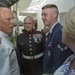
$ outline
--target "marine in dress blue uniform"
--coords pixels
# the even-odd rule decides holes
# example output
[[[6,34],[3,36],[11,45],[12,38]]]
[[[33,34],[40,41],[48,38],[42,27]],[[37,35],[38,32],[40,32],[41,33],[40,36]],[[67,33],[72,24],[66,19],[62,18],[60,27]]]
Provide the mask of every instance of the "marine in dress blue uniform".
[[[25,31],[23,32],[25,33],[20,34],[17,38],[17,53],[20,67],[21,71],[22,74],[25,75],[42,75],[43,68],[42,70],[43,66],[43,55],[45,44],[45,39],[46,41],[45,35],[46,34],[40,31],[33,30],[29,32]]]
[[[46,43],[44,56],[43,69],[43,73],[47,75],[50,74],[48,75],[52,75],[55,71],[56,69],[60,67],[60,65],[62,65],[66,58],[72,54],[72,51],[65,45],[61,42],[62,30],[62,25],[61,27],[60,23],[56,23],[56,24],[53,28],[51,32],[48,37],[49,38]]]

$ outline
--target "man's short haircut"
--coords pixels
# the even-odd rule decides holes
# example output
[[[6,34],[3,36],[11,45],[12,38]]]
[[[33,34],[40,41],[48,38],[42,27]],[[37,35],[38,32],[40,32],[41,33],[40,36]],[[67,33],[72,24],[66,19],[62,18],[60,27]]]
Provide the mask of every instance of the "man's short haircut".
[[[54,4],[48,4],[44,6],[43,5],[42,9],[50,8],[54,8],[58,9],[58,7]]]
[[[44,9],[51,8],[55,8],[58,14],[59,14],[58,7],[54,4],[48,4],[44,6],[43,5],[42,10]]]

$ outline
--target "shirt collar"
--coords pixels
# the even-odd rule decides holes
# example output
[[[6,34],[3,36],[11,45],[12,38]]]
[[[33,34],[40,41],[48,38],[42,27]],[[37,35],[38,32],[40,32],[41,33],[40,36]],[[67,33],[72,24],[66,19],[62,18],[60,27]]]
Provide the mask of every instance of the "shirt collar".
[[[0,36],[2,36],[6,38],[9,38],[8,34],[4,33],[5,32],[0,31]]]
[[[52,31],[55,26],[58,22],[57,22],[51,27],[50,32],[51,34],[52,32]]]

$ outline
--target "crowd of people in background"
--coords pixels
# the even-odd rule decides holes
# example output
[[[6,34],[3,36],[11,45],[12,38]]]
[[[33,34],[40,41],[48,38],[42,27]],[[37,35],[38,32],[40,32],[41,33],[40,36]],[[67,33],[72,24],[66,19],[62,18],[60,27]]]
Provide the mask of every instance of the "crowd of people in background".
[[[67,12],[66,16],[65,17],[65,22],[63,26],[58,22],[59,11],[57,6],[54,4],[47,4],[42,7],[42,20],[44,24],[44,29],[41,31],[33,29],[35,28],[35,23],[33,18],[29,16],[25,17],[23,23],[24,21],[24,26],[23,33],[19,34],[16,39],[16,48],[14,48],[14,46],[10,40],[8,39],[10,38],[9,35],[10,34],[13,32],[14,22],[14,17],[12,12],[9,8],[5,7],[0,7],[0,75],[75,75],[75,7],[71,8],[71,10]]]

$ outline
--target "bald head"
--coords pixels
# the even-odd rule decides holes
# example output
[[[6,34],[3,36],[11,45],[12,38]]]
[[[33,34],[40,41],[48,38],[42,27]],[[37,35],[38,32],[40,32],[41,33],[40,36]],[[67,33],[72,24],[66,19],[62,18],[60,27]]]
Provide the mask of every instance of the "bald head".
[[[4,7],[0,7],[0,31],[1,31],[8,34],[12,32],[14,23],[13,15],[12,11],[8,8]]]
[[[4,18],[2,17],[8,14],[6,13],[10,14],[8,13],[12,13],[13,14],[11,10],[8,8],[4,7],[0,7],[0,17]]]
[[[12,12],[9,8],[5,7],[0,7],[0,15],[1,15],[7,12]]]
[[[3,9],[3,11],[6,10],[11,10],[9,8],[5,7],[0,7],[0,8],[1,13]]]

